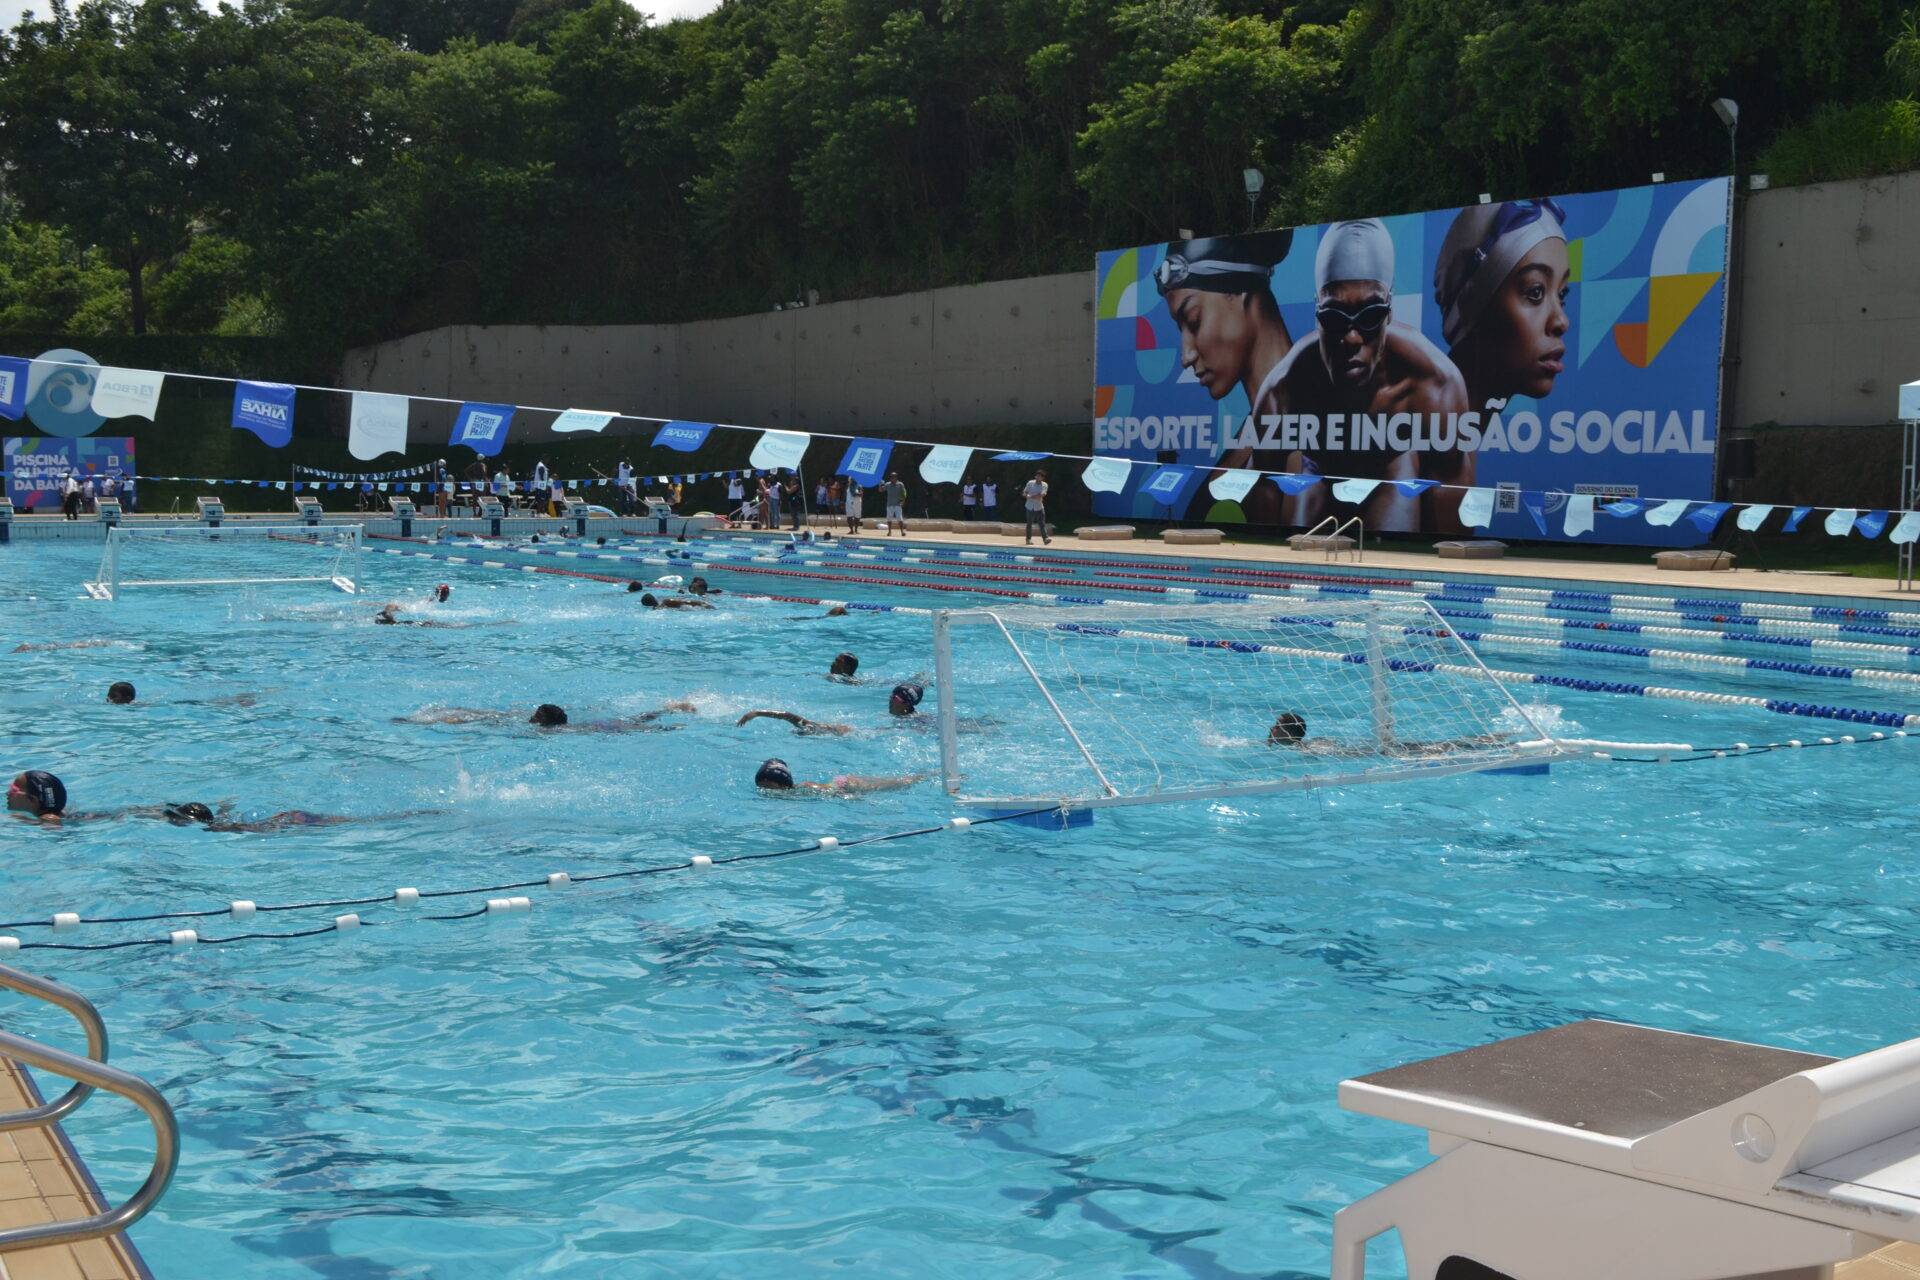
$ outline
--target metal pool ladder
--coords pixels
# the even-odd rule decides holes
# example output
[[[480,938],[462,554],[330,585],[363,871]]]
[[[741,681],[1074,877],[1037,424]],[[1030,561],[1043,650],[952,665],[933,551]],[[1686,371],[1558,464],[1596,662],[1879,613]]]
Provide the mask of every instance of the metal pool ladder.
[[[1330,563],[1341,553],[1335,541],[1350,529],[1354,532],[1354,547],[1347,553],[1354,562],[1362,561],[1364,554],[1364,524],[1359,516],[1350,516],[1343,522],[1330,514],[1308,531],[1307,538],[1324,538],[1321,545]]]
[[[105,1026],[94,1005],[70,987],[0,964],[0,987],[57,1005],[72,1014],[86,1032],[88,1044],[85,1056],[45,1046],[26,1037],[0,1030],[0,1056],[30,1065],[75,1082],[61,1097],[29,1109],[0,1116],[0,1132],[52,1126],[78,1109],[96,1089],[104,1089],[132,1102],[144,1112],[155,1129],[155,1158],[150,1174],[140,1188],[121,1205],[85,1218],[0,1230],[0,1254],[19,1249],[96,1240],[122,1231],[144,1216],[165,1193],[177,1166],[179,1143],[176,1119],[166,1099],[148,1082],[106,1063],[108,1044]]]

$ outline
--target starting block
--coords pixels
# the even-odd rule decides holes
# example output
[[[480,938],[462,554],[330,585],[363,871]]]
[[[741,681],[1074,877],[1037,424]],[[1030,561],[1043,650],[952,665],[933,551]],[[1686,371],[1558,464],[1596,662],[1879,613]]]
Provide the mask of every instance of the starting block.
[[[1829,1280],[1835,1267],[1876,1252],[1895,1241],[1920,1242],[1920,1038],[1844,1059],[1603,1021],[1582,1021],[1343,1081],[1339,1101],[1347,1109],[1425,1128],[1435,1161],[1335,1214],[1332,1280],[1362,1280],[1367,1240],[1397,1230],[1410,1280]]]

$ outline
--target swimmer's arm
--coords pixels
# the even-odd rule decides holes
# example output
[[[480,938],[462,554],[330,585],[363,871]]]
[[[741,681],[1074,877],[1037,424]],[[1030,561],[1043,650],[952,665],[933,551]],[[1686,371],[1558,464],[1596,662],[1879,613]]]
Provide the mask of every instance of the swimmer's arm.
[[[922,772],[910,775],[893,777],[849,776],[835,784],[812,784],[818,786],[824,786],[840,794],[859,794],[890,791],[908,788],[933,777],[932,773]]]

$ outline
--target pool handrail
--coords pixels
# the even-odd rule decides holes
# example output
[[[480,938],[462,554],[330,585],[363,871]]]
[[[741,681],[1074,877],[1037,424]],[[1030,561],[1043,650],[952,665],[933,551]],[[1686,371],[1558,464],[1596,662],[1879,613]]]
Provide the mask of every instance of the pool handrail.
[[[1333,562],[1339,550],[1336,540],[1350,528],[1354,530],[1355,542],[1350,554],[1353,562],[1362,562],[1364,558],[1364,523],[1358,515],[1351,516],[1342,522],[1335,515],[1328,515],[1310,529],[1306,536],[1310,538],[1319,537],[1324,539],[1322,545],[1327,562]]]
[[[108,1035],[103,1021],[94,1005],[80,994],[62,985],[18,969],[0,964],[0,986],[58,1006],[70,1013],[85,1031],[87,1039],[86,1057],[103,1065],[108,1060]],[[57,1122],[76,1110],[95,1091],[89,1083],[77,1082],[59,1098],[26,1111],[0,1114],[0,1131]]]
[[[125,1230],[151,1210],[168,1188],[178,1163],[179,1137],[176,1117],[163,1095],[147,1081],[104,1062],[107,1036],[97,1011],[85,997],[58,984],[0,964],[0,985],[68,1009],[88,1030],[89,1057],[54,1048],[0,1029],[0,1056],[22,1062],[76,1082],[74,1087],[54,1103],[0,1116],[0,1132],[46,1126],[78,1107],[95,1089],[104,1089],[132,1102],[144,1112],[155,1129],[155,1157],[148,1177],[134,1194],[119,1205],[84,1218],[0,1229],[0,1254],[24,1248],[76,1243],[103,1238]]]

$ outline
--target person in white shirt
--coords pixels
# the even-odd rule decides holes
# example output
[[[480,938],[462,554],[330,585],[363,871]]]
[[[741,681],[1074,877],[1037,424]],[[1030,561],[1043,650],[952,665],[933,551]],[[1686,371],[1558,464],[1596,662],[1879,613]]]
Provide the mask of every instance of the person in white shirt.
[[[114,473],[109,472],[102,477],[100,485],[100,497],[113,500],[118,494],[118,479]]]
[[[82,482],[82,499],[84,512],[89,515],[97,514],[96,487],[94,478],[90,475]]]
[[[81,495],[81,489],[75,474],[68,472],[61,486],[63,511],[67,520],[72,521],[78,518]]]
[[[738,473],[729,474],[727,493],[729,504],[737,504],[744,502],[746,493],[743,480]]]
[[[495,474],[492,481],[493,493],[504,504],[509,503],[512,486],[510,474],[503,466]]]
[[[968,481],[962,485],[961,496],[964,520],[972,520],[975,516],[977,486],[974,482]]]
[[[845,513],[848,533],[855,533],[861,531],[863,514],[863,488],[857,480],[849,476],[845,492]]]
[[[565,501],[565,482],[556,476],[549,482],[548,503],[548,515],[556,517],[563,512]]]
[[[1049,490],[1044,471],[1039,469],[1023,489],[1026,512],[1026,544],[1030,546],[1037,525],[1044,544],[1050,544],[1045,508],[1045,500]]]
[[[618,465],[616,475],[616,488],[620,511],[625,515],[631,515],[637,504],[637,487],[631,465],[623,456]]]
[[[998,519],[997,485],[995,481],[989,480],[982,484],[981,506],[983,517],[990,519]]]

